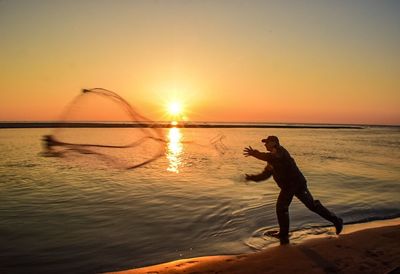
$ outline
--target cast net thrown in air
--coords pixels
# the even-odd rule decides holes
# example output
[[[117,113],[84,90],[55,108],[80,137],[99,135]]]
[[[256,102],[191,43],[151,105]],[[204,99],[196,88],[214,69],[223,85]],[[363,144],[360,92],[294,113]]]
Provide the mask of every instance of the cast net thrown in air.
[[[140,114],[124,99],[115,92],[101,88],[84,89],[67,107],[61,117],[59,126],[49,135],[43,136],[44,156],[62,157],[70,159],[79,159],[91,163],[98,161],[119,168],[134,169],[152,162],[165,154],[165,138],[163,130],[150,120]]]

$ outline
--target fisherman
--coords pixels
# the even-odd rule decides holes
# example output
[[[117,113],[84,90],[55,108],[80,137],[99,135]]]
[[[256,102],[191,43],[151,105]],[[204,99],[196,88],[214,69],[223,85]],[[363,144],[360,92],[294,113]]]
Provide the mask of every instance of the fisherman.
[[[289,243],[289,214],[288,210],[294,195],[310,210],[318,214],[325,219],[333,223],[336,229],[336,235],[341,233],[343,226],[343,220],[323,206],[319,200],[315,200],[307,188],[307,181],[297,166],[294,160],[286,149],[281,145],[277,136],[269,136],[261,140],[264,144],[268,152],[261,152],[252,148],[251,146],[245,148],[243,154],[247,157],[252,156],[260,160],[266,161],[267,165],[262,173],[255,175],[245,174],[247,180],[259,182],[267,179],[272,176],[281,190],[276,203],[276,212],[280,230],[274,232],[266,233],[270,236],[279,238],[281,246]]]

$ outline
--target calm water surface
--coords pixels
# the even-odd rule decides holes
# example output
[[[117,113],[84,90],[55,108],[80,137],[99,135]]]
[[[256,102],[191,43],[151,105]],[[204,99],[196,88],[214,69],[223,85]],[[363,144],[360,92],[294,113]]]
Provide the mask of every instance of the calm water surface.
[[[188,257],[217,254],[234,254],[260,250],[275,242],[263,236],[264,231],[276,228],[275,203],[279,190],[274,181],[270,180],[260,183],[248,183],[243,180],[243,173],[261,173],[264,163],[253,158],[245,158],[242,154],[243,147],[250,145],[262,151],[260,139],[272,134],[280,137],[282,145],[289,150],[306,177],[312,194],[344,219],[346,223],[396,217],[400,216],[400,128],[374,128],[361,129],[166,129],[166,155],[143,167],[129,171],[101,164],[91,155],[72,158],[42,157],[40,139],[42,135],[51,133],[50,129],[14,129],[0,130],[0,190],[0,273],[94,273],[138,267]],[[301,238],[313,233],[332,233],[332,229],[324,227],[330,225],[294,199],[290,209],[293,238]],[[127,134],[124,129],[69,129],[69,135],[84,139],[91,135],[104,137],[110,142]],[[136,158],[152,154],[152,145],[145,145]],[[117,156],[128,163],[132,154]]]

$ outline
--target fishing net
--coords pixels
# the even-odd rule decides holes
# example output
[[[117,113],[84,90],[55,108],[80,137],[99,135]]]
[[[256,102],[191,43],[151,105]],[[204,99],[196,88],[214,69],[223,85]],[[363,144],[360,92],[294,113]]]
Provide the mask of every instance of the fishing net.
[[[84,89],[64,110],[57,128],[49,135],[43,136],[45,156],[86,159],[87,163],[97,161],[120,168],[133,169],[149,163],[164,155],[165,151],[165,139],[163,130],[150,120],[139,113],[124,99],[113,91],[100,88]]]
[[[179,132],[171,128],[167,135],[164,128],[169,125],[157,123],[140,114],[133,106],[115,92],[101,88],[93,89],[83,89],[65,109],[61,116],[60,121],[51,134],[43,136],[44,156],[51,157],[60,157],[70,160],[79,160],[81,164],[91,165],[96,163],[123,169],[134,169],[146,165],[165,155],[171,162],[181,154],[183,144],[194,144],[198,146],[203,146],[188,140],[174,143],[174,138],[180,138]],[[206,146],[214,148],[219,155],[223,155],[227,149],[223,143],[224,135],[216,135]],[[170,166],[168,170],[177,172],[179,168]]]

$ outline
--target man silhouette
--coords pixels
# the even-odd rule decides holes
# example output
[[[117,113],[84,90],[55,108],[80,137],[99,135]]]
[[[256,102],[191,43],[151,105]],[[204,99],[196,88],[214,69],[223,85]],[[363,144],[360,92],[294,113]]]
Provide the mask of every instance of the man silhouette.
[[[266,180],[272,176],[281,190],[277,200],[276,207],[277,217],[280,229],[279,232],[269,233],[270,236],[279,238],[281,244],[289,244],[289,214],[288,210],[294,195],[310,210],[318,214],[325,219],[333,223],[336,229],[336,235],[341,233],[343,226],[343,220],[323,206],[319,200],[314,200],[307,187],[307,183],[305,178],[297,166],[294,160],[286,149],[280,145],[278,137],[274,136],[269,136],[262,140],[269,152],[266,153],[255,150],[250,146],[245,148],[243,153],[246,157],[251,156],[264,161],[268,163],[263,172],[256,175],[250,175],[246,174],[246,180],[259,181]]]

